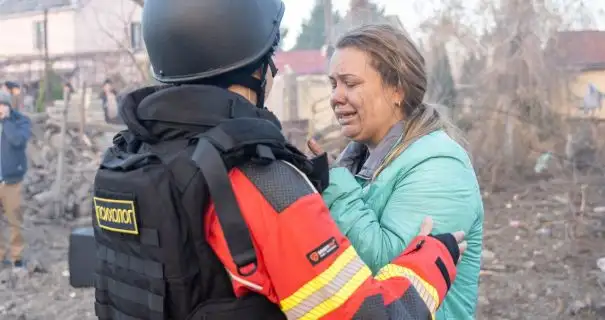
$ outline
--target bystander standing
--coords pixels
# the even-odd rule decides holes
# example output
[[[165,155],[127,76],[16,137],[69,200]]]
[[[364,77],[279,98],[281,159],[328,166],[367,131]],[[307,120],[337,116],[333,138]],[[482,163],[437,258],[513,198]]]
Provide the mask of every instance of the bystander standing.
[[[10,94],[0,91],[0,201],[2,205],[4,214],[8,222],[9,238],[9,251],[4,244],[6,233],[0,233],[0,258],[4,257],[3,264],[18,267],[24,266],[23,254],[24,242],[21,230],[23,221],[23,217],[21,209],[22,187],[22,182],[27,170],[26,146],[31,135],[31,123],[29,118],[12,108],[12,98]]]
[[[113,83],[110,79],[106,79],[103,85],[102,92],[100,93],[100,97],[102,101],[102,105],[105,113],[105,119],[107,123],[115,124],[119,124],[123,123],[119,115],[118,104],[118,94],[117,90],[113,87]]]

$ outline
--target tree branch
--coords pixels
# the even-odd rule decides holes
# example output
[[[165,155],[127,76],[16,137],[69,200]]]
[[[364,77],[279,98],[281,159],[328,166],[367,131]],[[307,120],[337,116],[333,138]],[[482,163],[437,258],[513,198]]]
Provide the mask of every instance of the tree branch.
[[[107,29],[100,20],[98,16],[94,16],[96,20],[101,32],[103,33],[115,43],[121,51],[125,52],[129,58],[136,68],[140,75],[143,82],[147,80],[147,74],[145,70],[138,62],[136,56],[136,52],[132,50],[126,40],[122,40],[115,36],[114,33]],[[125,21],[120,18],[118,18],[124,25],[125,39],[128,39],[129,33],[129,26],[133,16],[132,12],[129,16],[131,20]],[[145,0],[132,0],[142,2]]]

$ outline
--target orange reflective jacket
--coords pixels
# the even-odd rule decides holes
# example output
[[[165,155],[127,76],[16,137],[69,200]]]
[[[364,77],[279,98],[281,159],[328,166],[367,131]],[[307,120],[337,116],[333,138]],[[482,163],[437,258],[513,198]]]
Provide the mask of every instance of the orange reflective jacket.
[[[207,240],[230,274],[236,295],[240,297],[251,291],[258,292],[280,306],[288,319],[425,319],[433,317],[455,277],[456,271],[452,258],[444,245],[434,238],[425,236],[416,237],[402,255],[395,259],[374,276],[347,239],[338,229],[321,197],[302,173],[286,162],[277,161],[267,166],[251,165],[232,170],[229,174],[236,197],[249,230],[258,258],[255,271],[246,276],[240,274],[234,264],[212,204],[205,218]]]

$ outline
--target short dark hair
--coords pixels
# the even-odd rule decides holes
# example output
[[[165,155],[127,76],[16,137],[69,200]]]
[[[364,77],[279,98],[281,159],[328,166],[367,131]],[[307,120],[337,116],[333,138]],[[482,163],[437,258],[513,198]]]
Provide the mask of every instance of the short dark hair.
[[[6,81],[4,84],[7,88],[13,90],[11,89],[19,88],[20,88],[20,87],[19,83],[12,81]]]

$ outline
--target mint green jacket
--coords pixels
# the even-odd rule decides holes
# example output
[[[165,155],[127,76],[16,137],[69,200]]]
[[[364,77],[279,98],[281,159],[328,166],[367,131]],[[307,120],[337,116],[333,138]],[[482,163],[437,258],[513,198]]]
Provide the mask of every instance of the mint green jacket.
[[[398,256],[419,231],[420,224],[425,216],[430,215],[434,223],[433,234],[446,233],[462,230],[466,233],[468,247],[457,267],[457,276],[437,315],[438,320],[449,319],[462,320],[474,318],[477,301],[482,243],[484,212],[478,183],[470,160],[463,148],[442,131],[437,131],[416,140],[372,181],[370,177],[401,135],[403,125],[396,125],[385,139],[370,153],[369,157],[363,155],[365,147],[354,142],[349,145],[337,161],[336,166],[330,170],[330,185],[322,194],[340,230],[348,237],[360,256],[370,267],[374,273]]]

